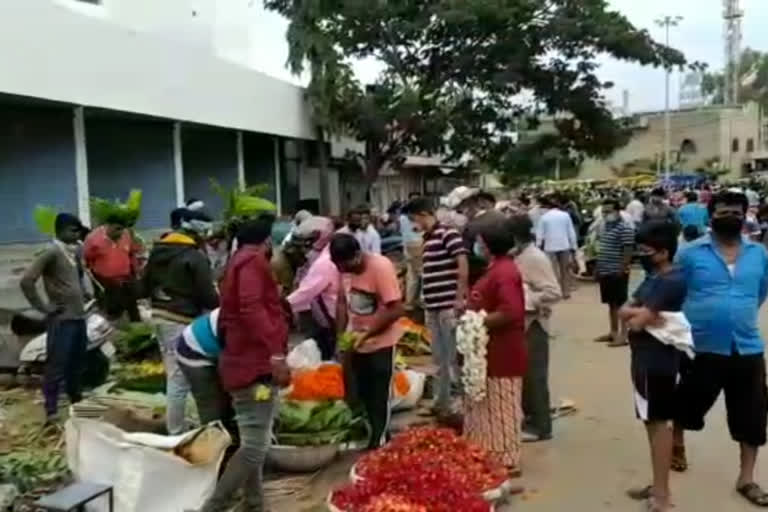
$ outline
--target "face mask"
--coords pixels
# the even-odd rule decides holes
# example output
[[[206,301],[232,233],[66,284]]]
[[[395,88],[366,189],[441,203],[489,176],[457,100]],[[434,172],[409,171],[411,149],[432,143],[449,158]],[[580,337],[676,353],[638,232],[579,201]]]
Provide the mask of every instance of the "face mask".
[[[486,256],[485,253],[484,249],[482,245],[479,241],[475,241],[474,245],[473,246],[473,252],[475,256],[479,258],[484,260]]]
[[[713,231],[718,235],[728,238],[737,238],[740,234],[743,228],[744,220],[738,217],[732,216],[727,216],[725,217],[719,217],[713,218],[711,222]]]
[[[361,229],[361,225],[355,224],[349,224],[348,226],[350,230],[351,231],[353,232],[357,231]]]

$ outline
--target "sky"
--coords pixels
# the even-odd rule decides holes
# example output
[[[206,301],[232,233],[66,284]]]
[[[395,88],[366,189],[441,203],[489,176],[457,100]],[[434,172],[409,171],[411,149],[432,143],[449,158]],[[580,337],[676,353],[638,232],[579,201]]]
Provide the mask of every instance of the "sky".
[[[654,24],[654,20],[665,15],[684,17],[679,26],[670,30],[670,45],[682,51],[691,62],[696,60],[708,63],[711,69],[722,69],[724,58],[722,0],[609,0],[611,7],[624,13],[635,26],[648,29],[660,42],[665,38],[664,30]],[[629,90],[630,110],[635,112],[664,109],[664,71],[605,58],[601,60],[600,77],[605,81],[614,81],[615,87],[605,93],[608,99],[620,106],[623,90]],[[285,68],[287,52],[284,36],[287,23],[281,16],[268,12],[259,12],[255,19],[257,24],[256,39],[252,44],[252,65],[267,74],[296,83],[304,83],[302,79],[293,76]],[[768,51],[768,31],[764,27],[764,20],[768,20],[768,0],[741,0],[741,7],[745,12],[743,23],[743,47],[751,47],[758,50]],[[361,62],[356,65],[355,71],[363,81],[373,80],[378,70],[376,62]],[[672,78],[672,107],[677,105],[679,76],[677,72]]]

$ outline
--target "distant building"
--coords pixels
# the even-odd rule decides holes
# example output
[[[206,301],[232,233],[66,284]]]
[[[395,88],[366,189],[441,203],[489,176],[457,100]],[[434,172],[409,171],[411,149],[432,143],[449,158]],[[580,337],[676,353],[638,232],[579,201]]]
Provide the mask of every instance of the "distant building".
[[[730,170],[728,177],[737,178],[747,173],[754,154],[761,150],[761,114],[759,105],[752,103],[741,106],[714,106],[695,109],[681,109],[671,113],[671,154],[672,168],[681,171],[693,171],[700,168],[717,168]],[[610,158],[603,160],[590,159],[584,162],[579,178],[604,179],[614,177],[628,165],[637,162],[663,163],[665,129],[664,111],[634,114],[635,125],[633,136],[628,145],[617,150]]]

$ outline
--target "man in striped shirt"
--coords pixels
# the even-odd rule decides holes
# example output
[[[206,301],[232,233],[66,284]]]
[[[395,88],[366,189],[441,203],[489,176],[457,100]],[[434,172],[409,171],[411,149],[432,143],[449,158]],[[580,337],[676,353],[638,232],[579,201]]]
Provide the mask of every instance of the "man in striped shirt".
[[[602,342],[608,342],[614,347],[627,345],[626,328],[619,320],[618,311],[628,299],[628,289],[630,269],[635,240],[634,229],[620,217],[621,206],[618,200],[608,198],[603,202],[602,209],[604,224],[599,235],[599,250],[597,258],[596,275],[600,286],[601,302],[609,306],[610,334],[598,337],[595,341]]]
[[[461,235],[457,230],[441,225],[436,218],[433,206],[427,198],[417,198],[408,203],[404,209],[404,213],[424,234],[422,273],[422,298],[425,309],[426,323],[432,335],[433,360],[438,368],[436,394],[433,409],[438,416],[449,414],[451,405],[450,394],[452,382],[458,378],[455,331],[457,315],[464,309],[468,287],[469,268],[466,248]]]

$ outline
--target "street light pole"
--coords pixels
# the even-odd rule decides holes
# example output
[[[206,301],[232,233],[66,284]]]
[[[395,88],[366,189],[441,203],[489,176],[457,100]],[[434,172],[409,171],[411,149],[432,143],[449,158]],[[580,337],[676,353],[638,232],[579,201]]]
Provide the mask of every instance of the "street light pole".
[[[671,123],[670,100],[670,79],[671,71],[670,67],[666,67],[665,72],[665,110],[664,123],[665,127],[664,140],[664,152],[665,174],[665,179],[668,183],[671,173]],[[666,16],[656,20],[656,24],[665,28],[665,43],[668,48],[670,44],[670,27],[677,26],[684,19],[680,16]]]

